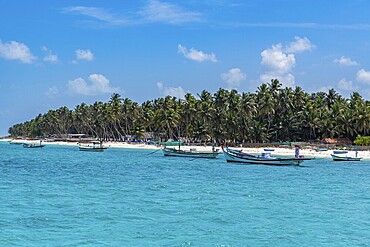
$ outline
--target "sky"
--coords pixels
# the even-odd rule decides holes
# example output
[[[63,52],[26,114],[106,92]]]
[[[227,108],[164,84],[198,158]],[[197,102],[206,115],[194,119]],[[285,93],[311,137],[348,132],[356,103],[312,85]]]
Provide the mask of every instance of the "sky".
[[[140,103],[168,95],[182,98],[189,92],[196,96],[204,89],[214,94],[219,88],[236,89],[240,92],[255,92],[260,85],[277,78],[284,86],[299,86],[308,92],[326,91],[333,88],[346,98],[356,90],[366,99],[370,99],[370,14],[370,1],[363,0],[196,0],[173,1],[169,0],[108,0],[96,1],[68,0],[60,1],[38,0],[0,0],[0,136],[5,136],[12,125],[30,120],[39,114],[64,106],[72,109],[83,102],[90,104],[96,101],[108,101],[113,92]]]

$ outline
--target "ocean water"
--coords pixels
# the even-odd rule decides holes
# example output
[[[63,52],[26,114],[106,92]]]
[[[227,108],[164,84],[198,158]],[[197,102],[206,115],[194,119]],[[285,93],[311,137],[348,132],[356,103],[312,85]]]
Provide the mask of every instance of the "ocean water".
[[[304,162],[302,167],[278,167],[255,165],[240,165],[227,163],[222,155],[214,160],[163,157],[161,152],[152,153],[148,150],[109,149],[101,153],[80,152],[77,147],[59,146],[47,146],[41,149],[27,149],[20,146],[0,142],[0,246],[370,246],[370,161],[347,163],[334,162],[329,159],[319,159]]]

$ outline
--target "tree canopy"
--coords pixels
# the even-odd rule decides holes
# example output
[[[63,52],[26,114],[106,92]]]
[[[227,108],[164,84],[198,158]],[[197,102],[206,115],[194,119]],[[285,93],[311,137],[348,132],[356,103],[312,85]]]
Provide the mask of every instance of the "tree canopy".
[[[254,93],[240,93],[235,90],[220,89],[213,94],[204,90],[197,97],[187,92],[183,100],[169,96],[143,102],[141,105],[127,98],[123,98],[117,93],[113,94],[108,102],[96,102],[91,105],[81,104],[72,109],[64,107],[41,114],[29,121],[15,125],[9,128],[9,134],[14,137],[40,137],[59,136],[63,134],[82,133],[102,139],[119,141],[125,136],[133,136],[138,139],[142,138],[146,132],[153,133],[155,138],[170,139],[183,138],[192,141],[206,141],[213,140],[221,144],[225,140],[237,142],[275,142],[320,140],[327,137],[334,138],[347,138],[354,140],[357,135],[368,135],[370,131],[370,103],[362,98],[358,92],[353,92],[349,99],[344,98],[331,88],[328,93],[323,92],[311,93],[304,92],[301,87],[292,88],[288,87],[284,88],[278,80],[271,80],[271,83],[261,84]]]

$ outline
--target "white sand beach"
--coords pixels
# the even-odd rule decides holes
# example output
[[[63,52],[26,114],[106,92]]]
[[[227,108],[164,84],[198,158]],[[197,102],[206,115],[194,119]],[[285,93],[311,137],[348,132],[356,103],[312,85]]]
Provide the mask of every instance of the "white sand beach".
[[[104,142],[103,145],[109,148],[138,149],[158,150],[162,147],[151,145],[140,143],[136,144],[123,142]],[[300,149],[300,155],[309,157],[322,158],[330,158],[334,150],[321,151],[317,151],[313,149],[305,148]],[[294,156],[294,148],[281,148],[279,147],[274,149],[273,155],[290,156]],[[235,149],[241,150],[244,152],[255,154],[259,154],[263,152],[265,148],[254,148],[236,147],[232,147]],[[65,142],[43,141],[42,144],[47,145],[56,145],[73,146],[77,146],[79,142]],[[186,150],[195,149],[201,151],[209,151],[213,150],[211,146],[190,146],[186,145],[181,147],[181,149]],[[25,140],[19,139],[15,140],[9,139],[0,139],[1,142],[7,142],[11,141],[14,143],[33,143],[38,144],[40,140]],[[365,151],[358,151],[358,157],[362,157],[364,159],[370,159],[370,150]],[[348,156],[355,156],[355,151],[348,151]],[[221,147],[215,147],[221,152],[222,152]]]

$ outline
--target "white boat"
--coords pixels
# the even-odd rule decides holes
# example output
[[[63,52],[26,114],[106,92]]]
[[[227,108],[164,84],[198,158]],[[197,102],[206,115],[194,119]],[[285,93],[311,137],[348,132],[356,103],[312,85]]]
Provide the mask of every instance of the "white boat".
[[[310,160],[313,158],[307,158],[298,155],[297,157],[289,158],[284,158],[276,157],[272,155],[273,149],[264,149],[264,152],[261,153],[261,155],[254,155],[246,153],[241,150],[226,148],[222,147],[223,152],[227,162],[234,162],[250,164],[272,165],[275,166],[285,166],[294,165],[298,166],[301,163],[306,160]]]
[[[331,153],[331,155],[333,159],[333,161],[359,161],[363,158],[359,157],[357,157],[357,152],[356,150],[356,155],[355,157],[351,156],[348,155],[348,151],[344,150],[334,150],[332,155]]]
[[[15,139],[11,140],[10,139],[9,144],[21,145],[25,143],[21,140],[13,140]]]
[[[218,154],[219,154],[217,148],[216,150],[208,151],[197,151],[196,149],[184,150],[173,148],[166,148],[166,147],[162,149],[164,156],[174,156],[179,157],[198,158],[216,158]]]
[[[26,148],[41,148],[45,146],[46,145],[42,145],[40,140],[40,143],[23,143],[23,147]]]
[[[103,152],[108,147],[104,147],[102,143],[103,142],[96,141],[92,141],[94,142],[86,143],[79,143],[78,146],[80,151],[100,152]]]

